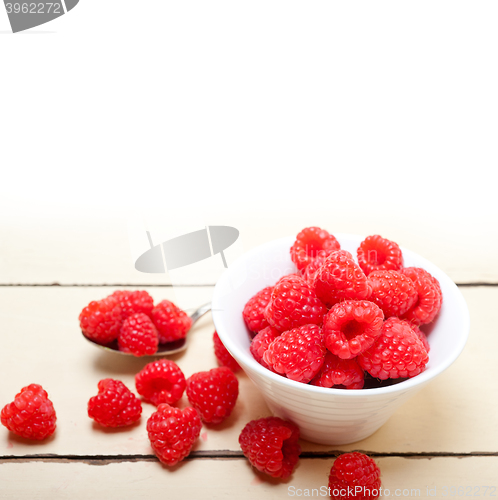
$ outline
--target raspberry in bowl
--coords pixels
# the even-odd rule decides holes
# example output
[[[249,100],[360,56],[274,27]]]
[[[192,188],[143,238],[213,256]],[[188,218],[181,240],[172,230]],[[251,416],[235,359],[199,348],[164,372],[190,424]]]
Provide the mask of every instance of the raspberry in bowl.
[[[260,246],[247,253],[228,268],[218,281],[213,294],[212,313],[216,330],[224,345],[260,391],[272,413],[276,416],[293,422],[300,428],[301,438],[321,444],[334,445],[346,444],[364,439],[380,428],[401,405],[452,364],[464,348],[469,332],[469,312],[463,296],[450,278],[434,264],[413,252],[401,247],[403,262],[394,269],[376,269],[371,280],[365,283],[356,255],[364,236],[334,233],[342,252],[330,258],[330,252],[338,252],[337,248],[315,251],[316,258],[324,261],[309,274],[298,269],[291,258],[290,249],[296,241],[295,237],[278,239]],[[319,282],[319,294],[328,311],[324,317],[324,329],[329,337],[327,347],[337,346],[342,360],[338,369],[332,362],[328,348],[322,366],[334,367],[334,373],[321,371],[299,378],[305,372],[286,367],[276,353],[285,339],[277,343],[267,354],[265,350],[282,335],[289,337],[310,336],[320,325],[320,309],[314,304],[316,314],[309,323],[316,322],[319,326],[304,325],[296,327],[299,331],[291,334],[279,331],[288,327],[282,323],[278,308],[270,307],[270,323],[263,349],[258,345],[259,363],[251,352],[251,341],[257,332],[250,332],[242,313],[249,300],[266,287],[275,287],[279,279],[287,275],[300,276],[309,282]],[[429,328],[430,355],[426,356],[426,348],[416,355],[421,369],[400,371],[397,375],[410,377],[396,383],[383,383],[383,377],[388,376],[387,370],[379,370],[375,358],[369,356],[380,343],[408,330],[409,342],[418,348],[426,341],[416,323],[421,318],[430,317],[425,302],[416,303],[410,296],[414,293],[404,275],[408,276],[420,295],[428,281],[423,273],[415,275],[411,268],[421,268],[438,281],[443,299],[439,312],[429,325],[421,325]],[[364,315],[370,331],[362,331],[357,346],[359,353],[354,349],[345,349],[337,342],[332,333],[339,319],[328,316],[357,313],[349,307],[350,302],[368,300],[372,305],[372,296],[377,300]],[[343,261],[352,262],[349,267],[356,277],[352,287],[343,289],[340,296],[327,294],[328,283],[343,279],[335,267]],[[380,312],[383,307],[389,316],[392,312],[384,305],[393,292],[392,287],[403,290],[408,302],[394,304],[401,318],[387,322],[389,318]],[[305,285],[297,287],[298,280],[291,276],[287,281],[289,293],[299,301],[312,301]],[[382,382],[363,386],[360,379],[362,369],[371,369]],[[339,377],[349,389],[330,387]],[[378,316],[385,316],[385,326],[379,328]],[[387,278],[395,280],[391,288],[383,283]],[[423,311],[414,310],[422,305]],[[406,327],[409,320],[412,328]]]

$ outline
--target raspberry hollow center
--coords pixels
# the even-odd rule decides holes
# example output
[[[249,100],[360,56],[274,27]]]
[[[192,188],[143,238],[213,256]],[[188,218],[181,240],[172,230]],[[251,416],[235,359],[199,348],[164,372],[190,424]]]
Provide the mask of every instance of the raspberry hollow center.
[[[348,341],[358,336],[363,334],[365,329],[365,325],[355,320],[349,320],[342,326],[341,330],[345,337]]]

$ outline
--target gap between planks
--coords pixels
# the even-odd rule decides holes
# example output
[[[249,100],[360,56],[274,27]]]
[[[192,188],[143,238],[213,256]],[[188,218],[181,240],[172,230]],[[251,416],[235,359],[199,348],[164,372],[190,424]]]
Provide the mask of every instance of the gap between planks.
[[[56,282],[51,283],[0,283],[0,287],[69,287],[130,287],[136,288],[139,287],[164,287],[168,288],[181,287],[215,287],[215,284],[158,284],[136,283],[103,283],[97,284],[93,283],[85,284],[74,283],[70,284],[63,284]],[[454,283],[459,287],[498,287],[498,282],[468,282],[466,283]]]
[[[0,456],[0,464],[11,463],[43,462],[56,463],[73,463],[77,462],[86,463],[90,465],[106,465],[115,463],[134,462],[154,462],[159,460],[155,455],[68,455],[42,454],[32,454],[34,455],[14,456]],[[355,450],[366,454],[374,458],[397,458],[414,459],[453,458],[498,457],[498,452],[473,452],[467,453],[445,452],[422,452],[418,453],[378,452],[373,452],[366,450]],[[200,451],[191,453],[185,460],[196,460],[200,459],[209,460],[236,460],[245,459],[244,455],[239,451],[219,450],[221,451]],[[302,452],[299,459],[332,459],[346,452],[337,450],[329,452]]]

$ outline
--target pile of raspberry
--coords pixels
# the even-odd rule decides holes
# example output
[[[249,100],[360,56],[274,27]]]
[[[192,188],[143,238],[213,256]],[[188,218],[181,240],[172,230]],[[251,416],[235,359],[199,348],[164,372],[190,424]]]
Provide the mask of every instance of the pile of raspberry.
[[[118,349],[136,356],[152,355],[156,353],[159,345],[179,341],[185,338],[192,325],[192,320],[185,312],[170,301],[164,300],[155,305],[151,296],[145,291],[123,291],[119,290],[101,300],[91,302],[81,312],[79,316],[80,327],[86,337],[96,343]]]
[[[422,328],[436,319],[442,304],[442,294],[439,281],[427,271],[417,267],[404,267],[402,251],[397,243],[376,235],[366,237],[358,247],[355,259],[351,253],[341,249],[338,240],[326,230],[316,227],[307,227],[300,232],[290,250],[291,258],[296,266],[296,271],[279,279],[274,286],[266,287],[251,298],[244,307],[243,318],[252,338],[250,350],[256,361],[269,370],[298,382],[328,388],[359,389],[393,383],[415,376],[424,371],[429,359],[429,344]]]

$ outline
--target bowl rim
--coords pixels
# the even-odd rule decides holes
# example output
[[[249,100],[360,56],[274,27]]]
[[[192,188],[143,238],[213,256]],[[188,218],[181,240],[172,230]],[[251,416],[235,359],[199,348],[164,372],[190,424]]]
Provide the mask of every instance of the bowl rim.
[[[400,393],[415,387],[424,385],[444,371],[459,357],[468,340],[470,328],[470,315],[467,304],[461,292],[451,278],[433,263],[416,253],[400,245],[403,255],[413,257],[420,263],[418,267],[423,267],[440,281],[444,281],[446,286],[453,289],[458,308],[462,315],[461,328],[462,332],[448,357],[441,363],[429,371],[424,371],[416,376],[390,386],[357,390],[349,390],[319,387],[301,383],[270,371],[257,362],[251,355],[238,347],[227,333],[223,319],[222,298],[219,291],[229,282],[231,273],[236,272],[250,259],[255,255],[280,245],[286,245],[290,247],[295,240],[295,236],[287,236],[261,244],[240,256],[219,278],[214,288],[212,300],[212,318],[217,332],[224,345],[235,359],[250,370],[256,372],[260,377],[268,379],[272,382],[295,391],[323,396],[330,395],[353,398]],[[347,233],[333,233],[340,243],[342,239],[365,239],[365,236]]]

